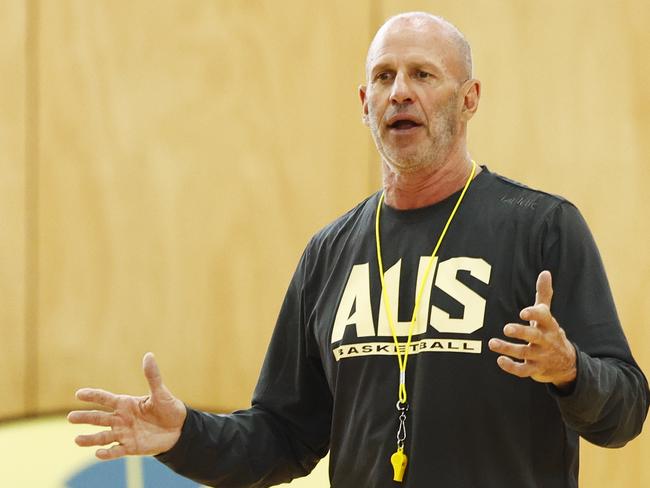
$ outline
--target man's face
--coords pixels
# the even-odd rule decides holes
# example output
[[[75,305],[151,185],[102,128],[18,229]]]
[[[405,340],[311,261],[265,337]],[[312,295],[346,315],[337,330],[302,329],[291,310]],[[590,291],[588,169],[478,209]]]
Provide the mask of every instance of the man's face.
[[[395,171],[404,173],[412,172],[443,160],[454,144],[461,128],[460,121],[461,100],[459,96],[460,88],[459,77],[448,40],[430,26],[420,26],[414,27],[407,23],[395,23],[376,38],[369,53],[367,71],[368,85],[360,90],[363,106],[365,122],[369,127],[378,150],[387,164]]]

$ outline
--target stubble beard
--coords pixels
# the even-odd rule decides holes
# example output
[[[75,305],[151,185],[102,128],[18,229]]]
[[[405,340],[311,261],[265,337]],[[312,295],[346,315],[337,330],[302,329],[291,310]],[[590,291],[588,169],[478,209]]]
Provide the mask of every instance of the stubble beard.
[[[444,164],[445,160],[451,149],[457,130],[457,117],[455,113],[455,97],[450,97],[436,118],[433,126],[423,127],[427,132],[426,141],[420,142],[413,147],[399,148],[385,142],[388,137],[386,125],[380,128],[371,112],[369,116],[371,133],[377,149],[385,163],[397,174],[408,174],[415,173],[425,168],[434,169]],[[382,130],[386,131],[382,137]]]

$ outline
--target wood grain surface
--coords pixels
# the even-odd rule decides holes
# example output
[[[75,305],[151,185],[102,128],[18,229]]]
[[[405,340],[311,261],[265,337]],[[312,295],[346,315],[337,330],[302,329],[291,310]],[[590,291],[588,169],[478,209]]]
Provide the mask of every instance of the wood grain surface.
[[[565,196],[582,210],[598,242],[630,345],[644,371],[650,371],[650,330],[645,313],[650,292],[649,215],[650,143],[650,4],[642,0],[560,1],[431,1],[365,0],[360,2],[238,1],[58,1],[4,1],[0,7],[0,172],[0,418],[73,408],[75,388],[86,385],[133,393],[145,391],[139,364],[144,351],[155,351],[167,383],[185,402],[204,408],[228,410],[247,406],[286,286],[308,239],[317,230],[379,187],[379,160],[362,121],[356,87],[363,82],[365,52],[374,31],[388,15],[407,10],[429,10],[447,17],[465,33],[473,48],[475,76],[482,81],[482,102],[469,130],[472,157],[496,171],[540,189]],[[584,445],[581,474],[583,487],[650,486],[650,437],[646,433],[622,450],[611,451]]]
[[[2,85],[0,92],[0,391],[0,418],[20,416],[26,412],[26,319],[25,315],[26,263],[26,159],[25,146],[26,118],[25,95],[26,91],[25,26],[25,6],[20,0],[0,2],[0,78]]]

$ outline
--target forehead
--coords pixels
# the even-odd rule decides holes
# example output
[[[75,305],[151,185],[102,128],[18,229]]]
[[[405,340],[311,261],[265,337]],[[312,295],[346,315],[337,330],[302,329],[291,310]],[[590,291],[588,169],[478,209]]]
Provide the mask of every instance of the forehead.
[[[447,71],[452,67],[454,59],[454,49],[453,44],[442,28],[432,23],[418,24],[403,22],[396,22],[381,29],[373,40],[369,49],[366,68],[369,74],[375,66],[387,64],[433,64],[443,70]]]

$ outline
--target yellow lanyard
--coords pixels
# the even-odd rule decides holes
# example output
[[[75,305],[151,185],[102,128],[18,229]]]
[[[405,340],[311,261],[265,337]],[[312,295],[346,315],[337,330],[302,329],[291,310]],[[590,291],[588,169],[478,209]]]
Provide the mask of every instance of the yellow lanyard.
[[[406,370],[413,332],[417,319],[420,301],[426,286],[428,276],[432,268],[437,252],[475,174],[477,164],[472,160],[472,170],[458,199],[443,229],[431,255],[415,301],[412,318],[410,324],[406,346],[401,353],[389,299],[387,295],[382,258],[380,238],[380,214],[381,206],[384,200],[385,193],[381,193],[376,212],[375,233],[378,265],[382,289],[382,298],[396,350],[400,372],[397,408],[400,414],[399,418],[400,422],[397,437],[398,451],[391,456],[391,462],[394,468],[394,480],[401,482],[406,468],[407,460],[406,456],[403,452],[406,435],[405,422],[407,409],[408,411],[406,384]]]

